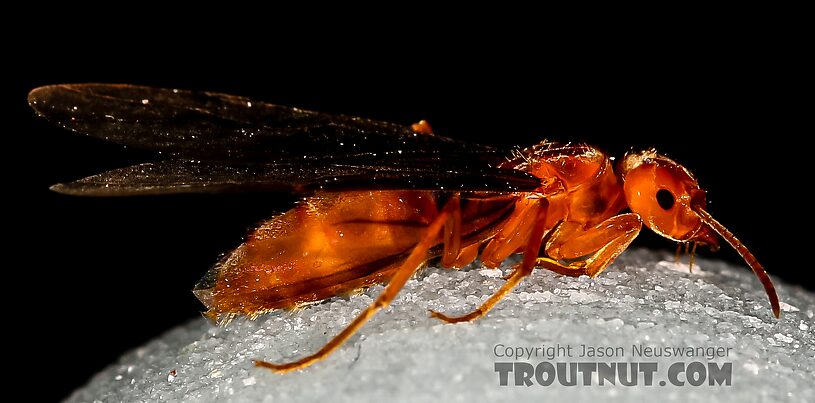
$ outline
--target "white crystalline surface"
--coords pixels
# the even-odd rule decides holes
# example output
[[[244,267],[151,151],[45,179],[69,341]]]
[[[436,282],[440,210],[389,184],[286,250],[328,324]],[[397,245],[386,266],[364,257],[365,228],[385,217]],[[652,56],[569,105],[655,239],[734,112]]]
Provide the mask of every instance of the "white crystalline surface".
[[[674,265],[672,256],[646,250],[628,251],[597,279],[565,277],[539,269],[484,318],[470,324],[447,325],[428,317],[428,308],[458,315],[470,311],[502,284],[501,273],[475,265],[462,271],[427,268],[407,284],[390,308],[381,311],[358,334],[327,359],[306,369],[281,375],[253,366],[252,359],[285,362],[315,351],[353,319],[383,289],[379,285],[351,298],[337,298],[293,312],[276,312],[252,321],[239,319],[220,329],[201,319],[183,325],[121,358],[72,395],[68,401],[354,401],[539,401],[545,398],[562,401],[629,401],[643,397],[663,401],[815,401],[815,325],[815,295],[803,289],[776,281],[782,304],[782,318],[774,319],[762,287],[747,268],[701,259],[691,274],[685,265]],[[659,362],[653,386],[598,385],[596,372],[590,386],[563,386],[556,382],[550,385],[516,386],[511,372],[506,386],[500,386],[495,363],[516,361],[493,354],[497,344],[516,347],[573,346],[575,358],[532,357],[528,362]],[[704,356],[691,359],[632,357],[631,345],[662,347],[730,347],[730,355],[711,360],[719,364],[732,363],[732,385],[658,386],[672,362],[709,362]],[[625,356],[609,358],[577,358],[583,345],[625,347]]]

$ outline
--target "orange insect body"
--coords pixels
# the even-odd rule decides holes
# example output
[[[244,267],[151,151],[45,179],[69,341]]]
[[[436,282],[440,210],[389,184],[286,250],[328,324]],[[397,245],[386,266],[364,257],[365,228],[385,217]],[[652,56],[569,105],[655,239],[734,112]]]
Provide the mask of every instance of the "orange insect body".
[[[252,233],[247,241],[210,272],[196,288],[196,294],[210,308],[209,317],[228,318],[237,313],[253,317],[274,308],[288,308],[307,302],[317,301],[376,283],[386,282],[423,236],[429,224],[438,216],[445,193],[430,191],[362,191],[358,192],[322,193],[305,200],[295,208],[263,224]],[[529,233],[534,224],[541,194],[551,194],[544,229],[551,230],[561,219],[592,226],[617,213],[624,205],[621,189],[606,157],[595,149],[584,147],[546,148],[545,155],[520,156],[506,164],[532,172],[549,184],[538,193],[503,195],[484,192],[461,196],[460,213],[461,226],[452,237],[460,240],[453,253],[445,254],[443,248],[448,245],[441,234],[433,241],[437,246],[427,251],[427,258],[443,255],[442,264],[447,267],[463,267],[477,258],[479,246],[486,245],[481,257],[487,266],[496,267],[510,255],[519,251],[528,243]]]
[[[478,192],[459,195],[455,222],[436,235],[421,260],[441,256],[442,266],[457,268],[471,263],[481,250],[482,263],[489,267],[497,267],[512,254],[524,251],[537,224],[549,235],[542,258],[536,259],[536,264],[566,275],[596,275],[624,250],[640,230],[643,217],[647,226],[670,239],[719,247],[716,238],[691,207],[692,202],[704,207],[704,193],[686,170],[677,164],[652,152],[628,155],[614,172],[611,159],[597,149],[587,146],[558,146],[548,142],[523,151],[505,163],[505,167],[527,171],[542,180],[538,191],[513,194]],[[196,288],[196,294],[209,308],[208,315],[214,319],[227,320],[237,314],[253,317],[272,309],[288,308],[342,294],[376,283],[387,283],[427,232],[429,226],[438,216],[448,194],[436,191],[361,191],[357,192],[322,193],[306,199],[295,208],[265,223],[255,230],[246,242],[210,271]],[[672,206],[660,206],[656,196],[661,189],[671,192]],[[592,255],[582,263],[569,265],[557,263],[565,259],[576,259]],[[634,213],[618,214],[629,207]]]
[[[435,135],[425,120],[408,127],[344,116],[333,116],[259,102],[229,95],[123,85],[71,84],[37,88],[28,96],[31,106],[64,127],[123,144],[168,152],[177,159],[126,167],[51,188],[57,191],[77,195],[112,196],[260,189],[270,191],[314,192],[293,209],[260,225],[246,241],[206,274],[193,291],[208,308],[207,315],[223,324],[238,314],[253,318],[272,309],[291,308],[353,291],[377,283],[387,283],[385,290],[357,318],[316,353],[288,364],[255,363],[279,372],[302,368],[324,358],[343,343],[380,309],[388,305],[416,270],[429,259],[439,257],[443,267],[459,268],[478,258],[488,267],[497,267],[512,254],[524,255],[498,291],[472,312],[455,318],[433,311],[432,316],[451,323],[473,320],[485,314],[538,266],[569,276],[598,275],[634,240],[644,225],[662,236],[690,247],[691,255],[699,243],[717,248],[719,235],[739,253],[762,282],[776,317],[781,313],[778,298],[768,275],[746,247],[706,211],[705,193],[685,167],[653,151],[628,154],[617,163],[597,149],[586,145],[561,145],[545,142],[514,153],[496,167],[479,159],[494,156],[492,148],[474,145],[461,151],[462,143]],[[446,154],[459,156],[445,161]]]

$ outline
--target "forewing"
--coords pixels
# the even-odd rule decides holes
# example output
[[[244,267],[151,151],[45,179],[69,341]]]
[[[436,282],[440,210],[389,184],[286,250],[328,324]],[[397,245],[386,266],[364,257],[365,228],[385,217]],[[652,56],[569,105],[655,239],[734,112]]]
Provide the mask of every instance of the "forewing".
[[[194,159],[267,162],[282,158],[325,159],[387,154],[435,156],[476,156],[488,160],[502,157],[489,147],[466,143],[439,136],[415,133],[408,127],[390,123],[341,115],[332,115],[255,101],[244,97],[216,93],[116,84],[63,84],[36,88],[29,95],[29,102],[38,114],[68,129],[101,139],[182,158]]]

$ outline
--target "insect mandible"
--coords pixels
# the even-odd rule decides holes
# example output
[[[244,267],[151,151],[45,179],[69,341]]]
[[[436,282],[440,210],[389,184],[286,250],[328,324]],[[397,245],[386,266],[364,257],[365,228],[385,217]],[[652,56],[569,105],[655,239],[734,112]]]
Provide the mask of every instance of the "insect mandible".
[[[435,135],[427,122],[406,126],[354,117],[312,112],[225,94],[111,84],[63,84],[32,89],[28,101],[38,114],[70,130],[125,145],[160,152],[170,159],[120,168],[51,188],[59,193],[87,196],[116,196],[243,191],[291,192],[305,197],[294,208],[259,225],[242,244],[211,269],[193,290],[208,309],[206,315],[222,324],[239,315],[254,318],[270,310],[292,308],[379,283],[388,284],[374,302],[317,353],[283,365],[256,360],[257,365],[281,372],[305,367],[329,355],[359,329],[376,312],[389,304],[408,280],[427,260],[439,257],[442,267],[464,267],[480,256],[483,265],[494,268],[516,252],[524,255],[500,288],[479,307],[468,314],[454,317],[433,311],[432,316],[449,323],[471,321],[484,315],[537,267],[570,276],[597,276],[634,241],[643,226],[694,251],[699,244],[717,248],[720,236],[738,252],[762,282],[776,317],[780,315],[779,301],[770,278],[748,248],[707,212],[705,193],[687,169],[652,150],[628,153],[617,162],[593,146],[545,142],[509,152]]]

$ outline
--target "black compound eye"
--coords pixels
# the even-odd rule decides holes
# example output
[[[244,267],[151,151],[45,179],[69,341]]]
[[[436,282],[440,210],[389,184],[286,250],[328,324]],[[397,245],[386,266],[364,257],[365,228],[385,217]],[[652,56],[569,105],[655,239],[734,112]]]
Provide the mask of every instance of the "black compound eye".
[[[675,202],[674,196],[671,192],[666,189],[661,189],[657,191],[656,196],[657,201],[660,207],[665,210],[670,210],[673,206]]]

